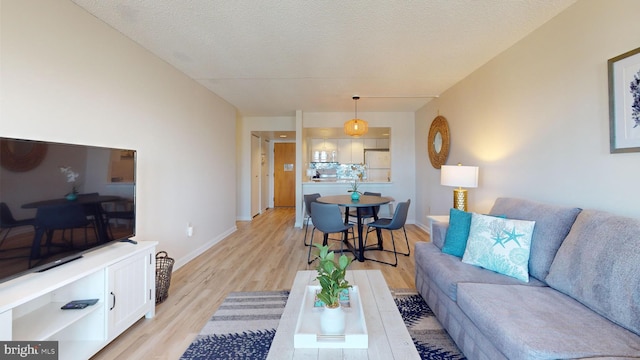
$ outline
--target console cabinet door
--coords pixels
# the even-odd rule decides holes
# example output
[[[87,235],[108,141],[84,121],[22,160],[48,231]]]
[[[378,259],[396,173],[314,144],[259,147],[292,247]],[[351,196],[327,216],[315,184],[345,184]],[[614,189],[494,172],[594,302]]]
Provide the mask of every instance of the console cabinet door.
[[[12,310],[8,310],[0,314],[0,341],[8,341],[12,340]]]
[[[152,317],[155,307],[155,260],[152,250],[135,255],[108,267],[108,291],[107,295],[108,303],[108,341],[112,340],[143,316]]]

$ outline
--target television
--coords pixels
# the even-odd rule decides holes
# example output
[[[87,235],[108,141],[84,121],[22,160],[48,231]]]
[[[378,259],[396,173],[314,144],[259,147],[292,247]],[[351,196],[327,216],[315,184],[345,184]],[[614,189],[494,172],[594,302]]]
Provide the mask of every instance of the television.
[[[136,150],[130,149],[112,148],[0,137],[0,283],[29,273],[46,270],[81,257],[85,253],[118,241],[130,240],[135,234]]]

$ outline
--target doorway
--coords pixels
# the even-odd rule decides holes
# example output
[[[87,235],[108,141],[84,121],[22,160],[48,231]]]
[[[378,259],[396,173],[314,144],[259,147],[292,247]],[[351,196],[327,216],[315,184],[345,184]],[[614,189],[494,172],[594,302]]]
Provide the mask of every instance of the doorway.
[[[296,143],[280,143],[274,143],[274,207],[295,207],[295,175],[296,147]]]
[[[270,206],[274,206],[269,202],[271,190],[270,174],[271,168],[270,166],[271,160],[269,156],[270,152],[270,146],[271,144],[269,139],[263,139],[261,153],[261,161],[262,165],[261,174],[261,197],[260,204],[261,213],[267,210]]]
[[[260,139],[257,135],[252,135],[251,140],[251,154],[252,152],[251,160],[251,216],[254,217],[260,213],[260,186],[261,164],[261,152]]]

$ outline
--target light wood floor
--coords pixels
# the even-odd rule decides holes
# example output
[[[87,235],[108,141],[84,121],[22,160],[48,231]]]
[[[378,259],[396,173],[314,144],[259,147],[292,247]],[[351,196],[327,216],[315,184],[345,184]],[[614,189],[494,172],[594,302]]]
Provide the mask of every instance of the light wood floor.
[[[256,217],[250,222],[238,222],[238,231],[226,238],[198,257],[173,273],[169,295],[166,301],[156,307],[156,316],[152,319],[142,319],[101,351],[92,359],[178,359],[186,349],[229,292],[242,291],[268,291],[289,289],[298,270],[313,270],[316,263],[307,266],[307,248],[302,241],[305,231],[294,227],[294,208],[277,208],[271,209]],[[390,288],[414,288],[414,268],[413,245],[418,241],[428,241],[428,234],[415,225],[406,225],[412,256],[399,256],[399,266],[393,267],[370,261],[362,263],[356,261],[348,268],[353,270],[370,269],[380,269]],[[366,257],[375,257],[387,261],[392,260],[392,254],[375,251],[369,251]],[[406,248],[401,231],[396,231],[396,243],[401,252]],[[390,238],[385,230],[385,245],[389,248]],[[316,231],[316,241],[321,238]]]

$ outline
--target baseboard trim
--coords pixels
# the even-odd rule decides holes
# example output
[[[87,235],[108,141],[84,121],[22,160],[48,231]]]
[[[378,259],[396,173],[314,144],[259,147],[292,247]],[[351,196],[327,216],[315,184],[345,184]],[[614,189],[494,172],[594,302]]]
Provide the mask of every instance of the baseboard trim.
[[[237,228],[234,224],[234,226],[201,246],[195,249],[182,258],[176,260],[173,271],[178,269],[197,257],[228,236],[237,231]]]

